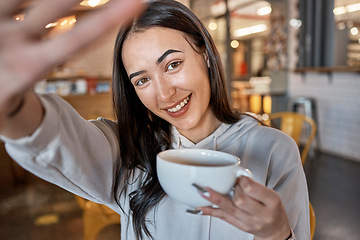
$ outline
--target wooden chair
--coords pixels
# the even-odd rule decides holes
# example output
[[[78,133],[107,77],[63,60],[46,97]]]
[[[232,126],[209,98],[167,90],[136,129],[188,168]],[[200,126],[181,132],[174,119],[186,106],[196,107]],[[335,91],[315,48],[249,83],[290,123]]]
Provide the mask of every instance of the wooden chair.
[[[301,160],[303,165],[306,159],[312,142],[315,136],[317,127],[315,121],[309,117],[298,113],[290,112],[281,112],[275,113],[269,115],[273,127],[274,120],[279,119],[280,124],[274,126],[284,132],[290,136],[295,140],[300,148],[300,141],[302,134],[305,123],[310,128],[308,134],[305,144],[301,152]]]
[[[116,224],[120,225],[120,215],[114,211],[104,205],[93,202],[85,199],[78,196],[75,196],[76,201],[83,211],[84,235],[84,240],[96,240],[98,235],[102,229],[109,225]]]
[[[300,148],[300,141],[303,129],[304,124],[308,124],[310,130],[307,137],[305,144],[301,153],[301,158],[302,164],[304,164],[308,154],[309,149],[314,138],[316,133],[316,125],[315,121],[311,118],[307,116],[292,112],[281,112],[275,113],[269,115],[270,120],[272,124],[271,125],[276,127],[290,136],[294,139]],[[311,239],[313,239],[314,234],[316,225],[316,221],[315,212],[313,207],[311,203],[309,203],[310,219],[310,227]],[[273,125],[275,119],[280,119],[280,124],[276,125],[276,124]]]
[[[311,240],[312,240],[315,232],[316,225],[316,221],[315,212],[311,203],[309,203],[310,219],[310,232]]]

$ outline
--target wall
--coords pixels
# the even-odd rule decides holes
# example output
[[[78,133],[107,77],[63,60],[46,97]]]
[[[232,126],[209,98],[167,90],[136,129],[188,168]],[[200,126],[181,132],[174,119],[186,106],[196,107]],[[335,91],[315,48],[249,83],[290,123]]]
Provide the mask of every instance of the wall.
[[[318,125],[319,149],[321,151],[340,156],[360,162],[360,73],[324,73],[310,72],[302,74],[297,74],[293,73],[299,60],[298,52],[299,48],[299,29],[289,26],[288,31],[288,67],[289,71],[288,78],[288,97],[301,96],[311,97],[316,100],[317,108],[317,121]],[[285,2],[288,4],[288,20],[300,18],[298,8],[299,4],[299,0],[289,0]]]
[[[79,75],[109,77],[112,75],[112,67],[113,51],[116,37],[118,30],[116,27],[114,30],[102,36],[97,40],[87,46],[75,55],[69,57],[67,61],[54,68],[53,71],[57,77],[64,76],[74,76]],[[57,26],[50,29],[47,35],[48,38],[54,37],[72,29],[76,25],[77,21],[81,21],[83,16],[84,15],[72,15],[57,20],[58,24]],[[76,22],[72,21],[76,19]],[[62,24],[64,20],[65,24]]]
[[[102,37],[79,53],[71,58],[64,66],[74,75],[78,74],[83,75],[111,77],[112,73],[112,66],[113,52],[117,31],[116,30]]]
[[[79,53],[73,56],[65,63],[65,67],[68,75],[81,75],[94,76],[111,77],[112,73],[113,53],[114,46],[116,37],[119,29],[113,29],[115,30],[103,36],[95,42],[87,47]],[[63,27],[57,27],[50,33],[53,35],[60,33],[68,29]],[[188,6],[189,6],[189,0],[181,0],[179,1]]]
[[[302,96],[311,97],[316,99],[318,120],[318,132],[320,140],[320,150],[326,152],[352,159],[360,162],[360,73],[334,73],[330,74],[324,73],[306,73],[304,74],[290,74],[288,85],[289,96]]]

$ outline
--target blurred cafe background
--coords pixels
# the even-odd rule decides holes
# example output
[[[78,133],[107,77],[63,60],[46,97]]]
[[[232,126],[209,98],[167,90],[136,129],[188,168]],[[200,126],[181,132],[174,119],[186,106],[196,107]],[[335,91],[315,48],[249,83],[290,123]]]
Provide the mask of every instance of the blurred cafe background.
[[[314,211],[312,217],[313,240],[358,240],[360,235],[360,31],[360,0],[181,0],[199,16],[212,35],[220,52],[226,72],[227,85],[233,106],[245,112],[249,112],[270,125],[278,112],[296,113],[311,121],[297,127],[299,148],[304,160],[303,164],[308,182],[310,200]],[[22,170],[5,152],[3,144],[0,145],[0,240],[41,240],[46,239],[61,240],[120,239],[120,217],[105,207],[77,197]],[[37,92],[51,92],[59,95],[69,102],[86,120],[101,116],[113,119],[111,100],[111,75],[113,47],[117,30],[111,32],[69,60],[58,65],[34,87]],[[108,0],[86,0],[74,8],[72,14],[45,26],[49,38],[70,29],[88,12],[101,7]],[[274,127],[286,131],[285,125],[290,123],[283,120]],[[24,12],[20,12],[13,18],[20,22],[24,17]],[[30,1],[23,6],[34,3]]]

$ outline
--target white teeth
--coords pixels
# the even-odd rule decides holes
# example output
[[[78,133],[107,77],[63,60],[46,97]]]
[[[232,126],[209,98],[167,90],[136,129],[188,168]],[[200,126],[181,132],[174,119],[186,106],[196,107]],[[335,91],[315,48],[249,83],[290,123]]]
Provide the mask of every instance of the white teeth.
[[[170,109],[166,109],[170,112],[176,112],[182,109],[187,103],[189,99],[189,97],[186,98],[179,104],[174,107]]]

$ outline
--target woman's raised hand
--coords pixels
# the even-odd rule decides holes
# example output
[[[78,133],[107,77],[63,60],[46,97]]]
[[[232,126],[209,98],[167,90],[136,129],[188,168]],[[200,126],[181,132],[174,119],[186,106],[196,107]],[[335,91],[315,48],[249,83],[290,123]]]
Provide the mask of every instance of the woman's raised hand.
[[[21,95],[26,91],[52,67],[111,29],[117,28],[140,12],[142,8],[141,0],[113,0],[99,9],[90,13],[77,22],[75,27],[69,31],[49,39],[44,38],[45,30],[45,26],[59,18],[67,15],[72,7],[82,2],[78,0],[46,0],[34,1],[34,5],[30,8],[26,10],[25,16],[23,21],[15,21],[14,16],[20,9],[25,0],[0,0],[0,126],[1,124],[1,118],[13,109],[19,101]]]
[[[288,238],[290,234],[290,227],[286,212],[279,196],[275,191],[271,190],[247,177],[239,177],[234,190],[234,197],[231,199],[230,197],[222,195],[208,188],[204,188],[209,192],[202,195],[214,204],[219,208],[204,207],[198,209],[202,211],[202,215],[210,215],[221,219],[248,233],[255,235],[255,240],[265,239],[284,240]]]

